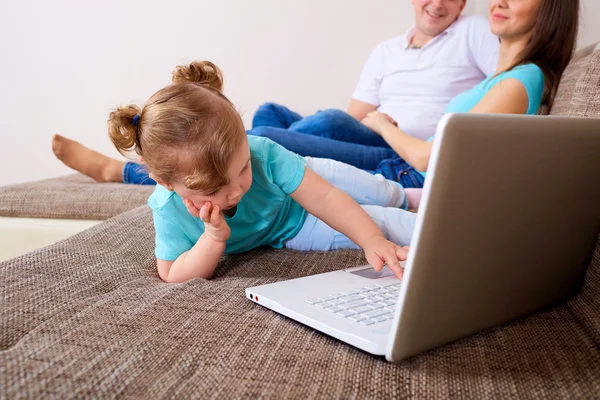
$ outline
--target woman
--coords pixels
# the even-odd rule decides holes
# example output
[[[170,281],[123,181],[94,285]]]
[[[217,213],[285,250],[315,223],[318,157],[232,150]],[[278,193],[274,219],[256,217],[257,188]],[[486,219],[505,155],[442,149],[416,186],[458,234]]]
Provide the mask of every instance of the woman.
[[[447,107],[448,112],[536,114],[541,106],[551,107],[560,78],[572,55],[576,40],[579,8],[579,2],[572,0],[491,0],[489,10],[490,30],[500,38],[500,52],[495,74],[489,77],[472,89],[454,98]],[[112,159],[84,147],[78,143],[55,135],[53,148],[58,158],[71,167],[100,181],[110,181],[154,184],[143,168],[136,164]],[[373,111],[361,121],[380,136],[398,155],[382,161],[376,171],[387,177],[395,176],[397,181],[402,175],[402,169],[407,163],[425,174],[431,153],[433,137],[425,141],[410,136],[394,125],[385,114]]]
[[[490,76],[470,90],[454,98],[448,105],[446,112],[536,114],[541,106],[550,109],[561,76],[571,57],[574,48],[577,31],[578,11],[579,6],[577,1],[563,0],[491,0],[489,8],[490,30],[500,38],[500,52],[495,74]],[[392,180],[394,174],[401,173],[407,163],[425,175],[433,143],[433,135],[427,140],[420,140],[406,133],[384,114],[373,110],[361,122],[377,134],[395,151],[396,155],[379,163],[377,171]],[[269,131],[268,137],[278,142],[278,135]],[[301,136],[296,131],[290,135]],[[281,140],[281,144],[286,144],[288,140]]]

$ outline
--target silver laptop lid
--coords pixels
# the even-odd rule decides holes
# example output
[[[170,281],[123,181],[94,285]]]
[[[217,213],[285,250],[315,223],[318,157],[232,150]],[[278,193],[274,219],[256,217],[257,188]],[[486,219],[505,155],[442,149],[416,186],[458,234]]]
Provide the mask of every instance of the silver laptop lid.
[[[546,116],[451,114],[445,116],[439,124],[405,276],[396,313],[397,323],[392,329],[386,355],[387,360],[398,360],[534,311],[568,297],[580,286],[600,228],[600,119]]]

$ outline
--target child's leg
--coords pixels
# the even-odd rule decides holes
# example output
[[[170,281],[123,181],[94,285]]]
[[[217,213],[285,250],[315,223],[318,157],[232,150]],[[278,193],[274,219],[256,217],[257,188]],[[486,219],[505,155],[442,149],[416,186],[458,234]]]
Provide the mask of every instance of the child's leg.
[[[423,190],[422,188],[405,188],[405,192],[408,202],[408,209],[411,210],[417,210],[419,207]]]
[[[359,249],[357,245],[344,235],[336,231],[320,220],[308,213],[306,221],[298,234],[292,239],[288,240],[285,244],[287,248],[291,249],[307,251],[312,250],[324,251],[342,249]],[[387,239],[399,245],[404,246],[410,245],[416,221],[417,214],[406,211],[398,208],[364,205],[362,207],[373,220],[381,230]]]
[[[329,159],[321,158],[305,157],[307,166],[330,183],[349,195],[360,204],[376,205],[386,207],[399,207],[407,210],[408,202],[403,187],[399,183],[387,179],[380,174],[373,174],[341,162]]]

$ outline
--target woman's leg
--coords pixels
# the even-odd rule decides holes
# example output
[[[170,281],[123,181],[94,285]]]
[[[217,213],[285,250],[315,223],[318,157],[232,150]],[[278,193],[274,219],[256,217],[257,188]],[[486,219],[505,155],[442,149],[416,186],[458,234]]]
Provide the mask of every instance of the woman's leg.
[[[265,103],[258,108],[253,117],[252,126],[253,129],[258,127],[265,126],[287,129],[291,124],[302,119],[301,115],[292,111],[286,107],[275,103]]]
[[[279,128],[267,127],[264,126],[248,131],[248,135],[266,137],[281,145],[287,149],[303,156],[310,156],[314,157],[335,159],[362,169],[369,170],[374,170],[382,159],[393,157],[395,153],[392,149],[388,148],[376,147],[350,143],[301,133]]]
[[[371,172],[380,174],[389,179],[398,182],[405,188],[422,188],[424,183],[424,176],[396,154],[392,157],[387,159],[382,159],[375,169]]]
[[[408,201],[403,188],[399,183],[386,179],[380,174],[373,174],[344,163],[334,160],[321,158],[305,157],[307,166],[334,186],[343,191],[360,204],[369,205],[376,205],[386,207],[396,207],[408,209]]]
[[[130,162],[126,162],[122,172],[122,178],[124,183],[128,184],[151,185],[156,185],[156,181],[149,177],[149,173],[145,166],[136,163]]]
[[[339,232],[330,227],[325,223],[309,213],[299,233],[293,238],[289,240],[285,243],[286,248],[305,251],[315,250],[320,251],[343,249],[358,249],[359,247],[347,237]],[[417,214],[413,213],[397,208],[366,205],[362,205],[362,207],[381,230],[387,239],[399,245],[404,246],[410,245],[416,221]]]
[[[53,135],[52,144],[53,151],[56,157],[69,167],[92,178],[98,182],[118,182],[136,184],[145,184],[150,185],[157,184],[148,175],[147,171],[139,164],[117,160],[104,155],[86,147],[77,142],[58,135]]]

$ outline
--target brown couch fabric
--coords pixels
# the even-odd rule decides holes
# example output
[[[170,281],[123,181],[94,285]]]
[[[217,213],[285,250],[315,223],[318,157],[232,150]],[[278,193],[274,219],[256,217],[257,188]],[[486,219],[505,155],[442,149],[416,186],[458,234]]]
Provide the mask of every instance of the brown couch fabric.
[[[77,174],[68,176],[8,186],[0,188],[0,216],[11,217],[55,218],[74,219],[104,220],[143,205],[154,190],[154,186],[126,185],[119,183],[97,183],[92,179],[81,174]]]
[[[153,252],[153,229],[150,209],[144,206],[119,216],[57,244],[0,264],[1,316],[0,341],[0,392],[7,398],[25,397],[174,398],[406,398],[596,398],[600,396],[600,248],[596,249],[582,293],[565,304],[429,352],[396,365],[367,354],[246,300],[243,292],[246,287],[364,264],[361,251],[313,252],[260,249],[241,255],[226,257],[219,266],[214,281],[197,279],[181,284],[167,284],[158,280]]]
[[[600,50],[596,50],[587,56],[573,61],[567,68],[564,73],[558,88],[557,95],[550,114],[553,115],[572,116],[587,117],[596,117],[600,116]]]
[[[144,205],[120,215],[64,241],[0,264],[0,398],[243,398],[335,398],[346,399],[379,398],[600,398],[600,239],[595,251],[581,292],[575,298],[550,309],[429,352],[398,364],[393,365],[247,301],[243,294],[246,287],[364,264],[360,251],[312,252],[261,249],[223,259],[213,281],[197,279],[181,284],[164,284],[158,279],[153,251],[153,230],[150,210]],[[78,211],[83,218],[100,218],[121,213],[114,206],[130,207],[144,203],[152,189],[137,186],[89,184],[92,189],[84,194],[80,188],[85,185],[68,179],[47,183],[0,191],[2,214],[73,218]],[[600,116],[600,90],[598,52],[575,61],[566,71],[552,113],[563,115]],[[48,206],[30,204],[26,198],[31,190],[48,195]],[[549,244],[549,251],[560,251],[560,245]],[[129,204],[125,196],[135,198]]]

